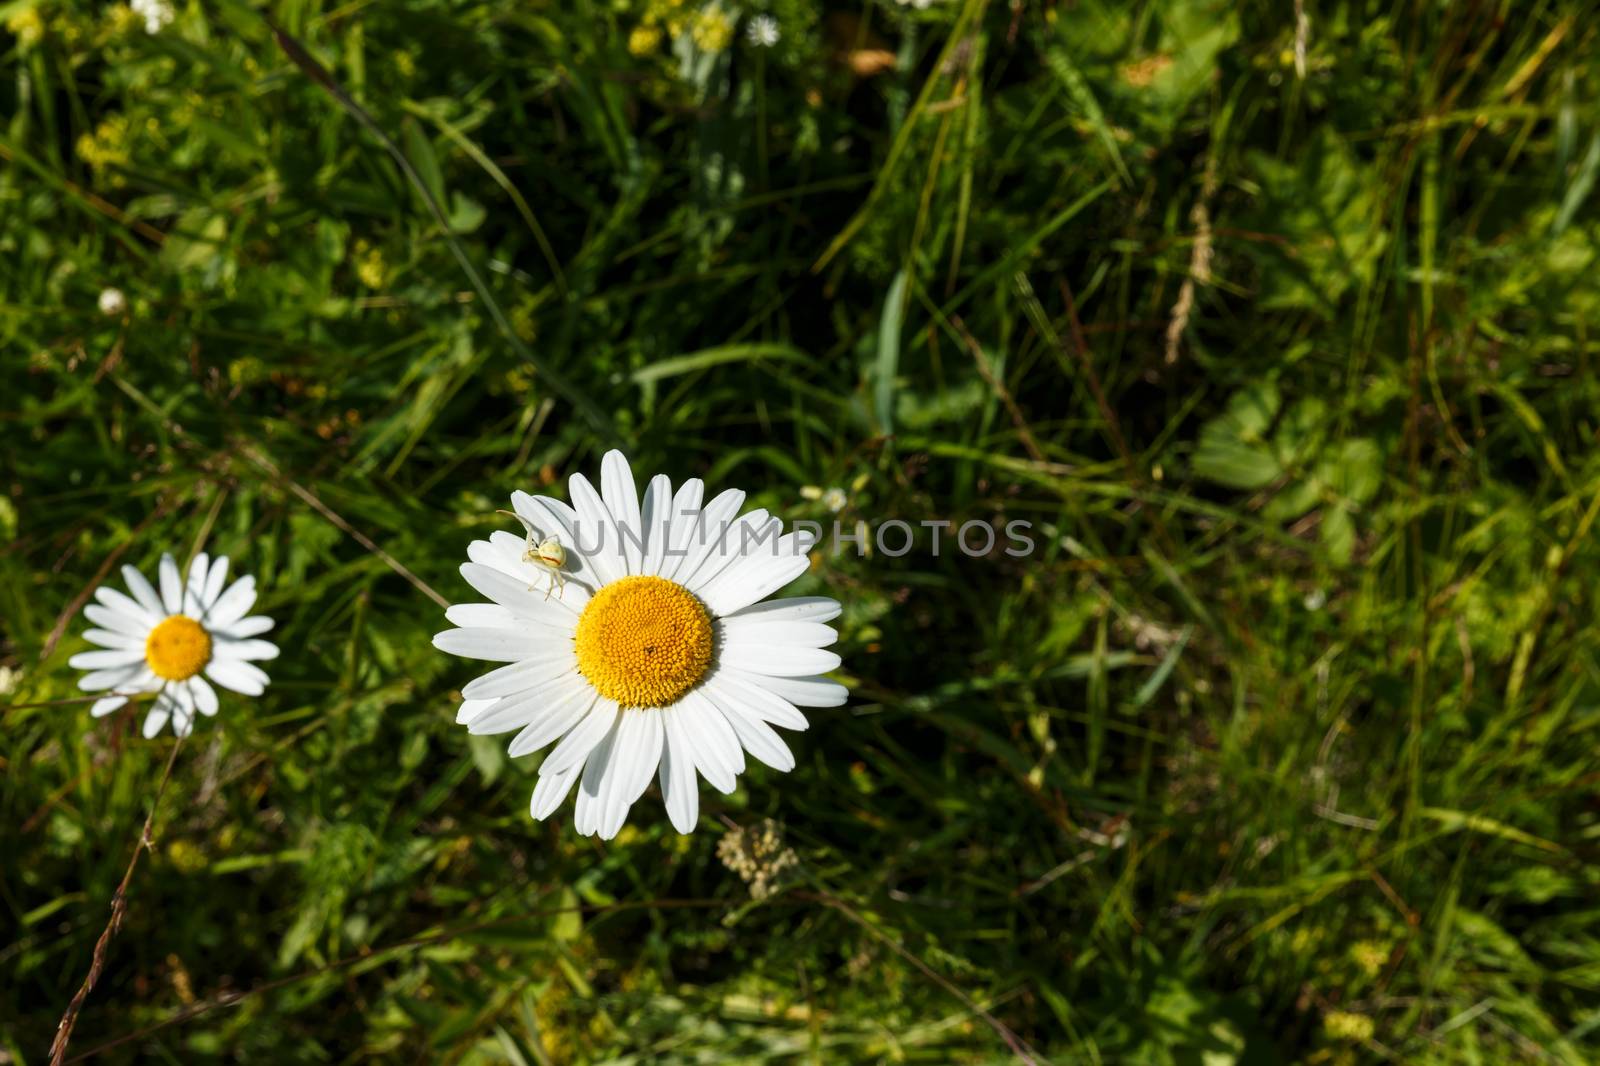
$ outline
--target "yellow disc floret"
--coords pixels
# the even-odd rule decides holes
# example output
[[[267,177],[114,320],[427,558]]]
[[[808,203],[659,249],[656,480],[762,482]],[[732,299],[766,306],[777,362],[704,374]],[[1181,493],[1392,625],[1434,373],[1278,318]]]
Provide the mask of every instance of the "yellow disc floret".
[[[163,620],[151,630],[146,640],[145,657],[151,671],[159,677],[169,681],[181,681],[193,677],[209,662],[212,652],[212,642],[210,636],[200,623],[184,615],[173,615]]]
[[[603,587],[589,602],[577,623],[575,642],[579,670],[598,692],[623,706],[660,707],[671,705],[702,678],[712,658],[713,630],[707,610],[689,591],[674,582],[655,576],[628,576]]]

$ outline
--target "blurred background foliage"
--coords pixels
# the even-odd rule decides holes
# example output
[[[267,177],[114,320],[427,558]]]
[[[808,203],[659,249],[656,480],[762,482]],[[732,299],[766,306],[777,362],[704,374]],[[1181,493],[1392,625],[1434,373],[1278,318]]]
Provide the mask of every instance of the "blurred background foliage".
[[[1590,1063],[1600,1056],[1600,678],[1596,662],[1597,389],[1600,10],[1580,0],[950,0],[904,4],[711,0],[101,3],[15,0],[0,5],[0,833],[0,1059],[36,1063],[80,978],[173,741],[138,739],[135,710],[96,722],[74,701],[80,601],[113,566],[206,549],[257,575],[284,651],[265,699],[229,701],[181,750],[124,926],[73,1045],[109,1061],[735,1062]],[[1034,554],[940,552],[823,554],[795,589],[839,597],[850,706],[813,714],[788,777],[754,766],[730,798],[707,794],[700,832],[676,836],[649,795],[608,845],[526,816],[534,766],[452,724],[467,666],[431,648],[467,542],[493,528],[512,488],[554,491],[617,442],[641,469],[739,487],[786,519],[1032,522]],[[300,42],[405,153],[416,180],[274,40],[264,14]],[[461,267],[481,270],[505,328]]]

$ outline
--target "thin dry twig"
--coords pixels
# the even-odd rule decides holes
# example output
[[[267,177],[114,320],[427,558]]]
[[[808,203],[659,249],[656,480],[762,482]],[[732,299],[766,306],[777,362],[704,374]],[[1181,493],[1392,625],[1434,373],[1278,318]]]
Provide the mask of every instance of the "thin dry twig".
[[[1112,438],[1113,444],[1129,472],[1130,478],[1137,482],[1143,480],[1122,433],[1119,420],[1108,402],[1090,357],[1090,350],[1071,287],[1063,276],[1059,282],[1068,317],[1074,355],[1083,371],[1102,418]]]
[[[166,494],[157,505],[131,532],[121,543],[110,551],[93,577],[60,614],[45,640],[39,657],[41,661],[47,660],[63,636],[68,625],[83,607],[94,591],[106,578],[113,567],[131,545],[140,539],[140,535],[172,507],[176,499],[175,494]]]
[[[1032,1066],[1038,1066],[1037,1054],[1017,1033],[952,983],[936,972],[919,958],[881,931],[842,900],[825,891],[794,894],[825,904],[856,924],[895,953],[985,1021],[997,1033],[1019,1060]]]
[[[1194,305],[1197,284],[1209,284],[1211,279],[1211,265],[1213,257],[1213,233],[1209,208],[1217,189],[1217,155],[1214,149],[1208,156],[1200,194],[1190,213],[1190,221],[1196,230],[1188,271],[1183,282],[1167,328],[1165,362],[1170,366],[1177,361],[1181,339],[1188,326]]]
[[[123,696],[131,700],[149,694],[141,690],[136,692],[104,691],[77,697],[70,697],[24,703],[9,703],[0,708],[0,711],[7,711],[70,705],[93,702],[114,696]]]
[[[153,845],[152,827],[184,738],[180,735],[175,742],[124,874],[112,898],[110,919],[94,945],[90,968],[80,988],[69,1003],[60,1021],[50,1049],[50,1066],[62,1066],[74,1026],[84,1003],[102,974],[110,942],[119,930],[127,908],[125,897],[142,852]]]
[[[240,454],[298,497],[329,521],[442,608],[449,608],[450,602],[400,562],[335,512],[308,490],[292,479],[283,475],[275,465],[252,446],[241,447]]]
[[[65,1061],[69,1064],[84,1061],[104,1052],[215,1010],[232,1007],[248,999],[359,964],[369,964],[382,956],[412,948],[436,945],[472,933],[530,919],[573,913],[595,916],[634,910],[663,909],[732,909],[728,900],[686,898],[643,901],[627,901],[614,904],[584,904],[534,909],[467,924],[432,934],[410,938],[338,959],[318,968],[263,983],[247,989],[221,993],[188,1005],[161,1021],[106,1041]],[[555,889],[551,888],[540,894],[542,899]]]
[[[950,321],[959,333],[970,352],[980,374],[1000,398],[1016,428],[1024,447],[1035,462],[1043,463],[1047,461],[1025,418],[1010,391],[994,373],[979,343],[968,330],[959,315],[952,315]]]

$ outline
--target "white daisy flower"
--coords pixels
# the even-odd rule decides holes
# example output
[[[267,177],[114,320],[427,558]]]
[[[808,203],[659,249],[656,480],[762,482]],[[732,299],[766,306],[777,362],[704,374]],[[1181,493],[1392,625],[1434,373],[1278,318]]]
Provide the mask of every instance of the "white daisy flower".
[[[98,298],[98,308],[103,315],[115,317],[120,315],[127,309],[127,303],[125,295],[119,288],[109,287],[102,290]]]
[[[171,720],[176,735],[188,735],[197,713],[212,717],[218,711],[218,695],[208,680],[245,696],[261,695],[270,679],[254,662],[278,657],[278,646],[257,637],[273,628],[272,618],[247,615],[256,600],[255,578],[244,576],[224,589],[229,559],[197,554],[184,581],[171,554],[163,554],[159,567],[159,591],[132,565],[121,570],[132,597],[104,585],[94,592],[98,603],[85,606],[86,617],[100,628],[88,630],[84,638],[104,649],[79,653],[69,660],[70,667],[89,671],[78,683],[83,691],[112,693],[94,702],[90,713],[97,718],[119,709],[135,694],[156,693],[156,699],[143,724],[143,736],[151,739]]]
[[[753,46],[767,48],[775,46],[781,38],[780,28],[776,19],[766,14],[758,14],[751,19],[747,27],[747,39]]]
[[[511,498],[525,535],[500,531],[470,545],[461,575],[490,602],[454,605],[445,614],[456,627],[433,638],[438,649],[465,657],[507,664],[466,684],[457,720],[475,734],[518,733],[508,747],[513,757],[555,745],[540,767],[530,807],[535,820],[549,816],[577,784],[575,820],[579,833],[611,839],[656,775],[671,822],[682,833],[693,831],[699,815],[698,773],[725,795],[733,790],[747,753],[779,771],[792,770],[796,760],[771,725],[803,731],[809,723],[797,708],[838,706],[847,698],[845,686],[819,676],[839,666],[835,630],[823,623],[840,614],[838,602],[817,596],[763,601],[807,570],[811,533],[782,533],[782,522],[759,509],[740,516],[745,493],[730,488],[702,506],[704,484],[693,478],[674,491],[666,475],[652,477],[641,498],[625,457],[615,450],[603,456],[599,492],[579,473],[568,482],[573,505],[516,491]]]

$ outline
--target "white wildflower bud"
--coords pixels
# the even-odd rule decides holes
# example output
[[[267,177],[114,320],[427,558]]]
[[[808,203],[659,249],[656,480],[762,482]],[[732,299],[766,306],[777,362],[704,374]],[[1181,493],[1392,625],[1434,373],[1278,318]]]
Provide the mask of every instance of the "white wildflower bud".
[[[751,45],[762,48],[771,48],[779,42],[781,35],[779,24],[771,15],[761,14],[753,17],[747,26],[747,39]]]

